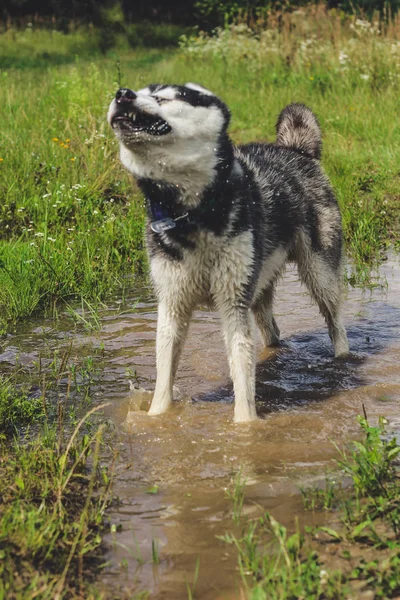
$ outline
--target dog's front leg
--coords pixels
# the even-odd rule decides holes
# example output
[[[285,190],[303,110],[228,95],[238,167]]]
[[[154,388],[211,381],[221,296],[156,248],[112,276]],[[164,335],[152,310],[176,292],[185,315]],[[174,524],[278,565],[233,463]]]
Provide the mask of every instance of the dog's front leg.
[[[257,418],[255,404],[255,359],[254,336],[255,328],[254,317],[250,309],[244,307],[228,306],[219,307],[222,320],[225,342],[226,344],[231,376],[233,383],[235,399],[234,422],[248,422]]]
[[[176,307],[164,301],[161,301],[158,308],[157,338],[156,345],[157,367],[157,377],[155,391],[151,405],[148,414],[154,416],[165,412],[169,407],[172,402],[173,396],[173,383],[182,349],[188,328],[191,314],[191,310]]]

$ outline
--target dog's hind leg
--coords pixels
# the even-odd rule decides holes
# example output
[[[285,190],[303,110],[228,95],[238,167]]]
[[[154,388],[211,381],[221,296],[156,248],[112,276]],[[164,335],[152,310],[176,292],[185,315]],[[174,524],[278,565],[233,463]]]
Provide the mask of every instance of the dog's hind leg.
[[[222,321],[224,335],[227,351],[231,377],[233,381],[235,399],[234,422],[247,422],[256,419],[255,398],[255,377],[254,318],[251,309],[224,305],[218,306]]]
[[[274,285],[272,282],[259,296],[252,308],[256,321],[258,327],[259,327],[265,346],[277,345],[279,342],[280,332],[272,312],[272,308],[274,293]]]
[[[306,255],[303,254],[298,262],[300,278],[307,287],[311,295],[318,305],[321,313],[325,319],[328,327],[328,331],[334,348],[335,357],[343,356],[349,353],[349,347],[345,328],[342,321],[341,312],[342,285],[341,280],[342,274],[340,265],[335,269],[319,254],[310,250]]]
[[[181,306],[178,308],[174,303],[173,307],[163,300],[159,305],[158,310],[157,337],[156,345],[157,367],[157,377],[155,391],[148,414],[152,416],[164,413],[169,407],[172,402],[173,396],[173,382],[178,366],[179,360],[188,329],[191,315],[192,309],[186,306]]]

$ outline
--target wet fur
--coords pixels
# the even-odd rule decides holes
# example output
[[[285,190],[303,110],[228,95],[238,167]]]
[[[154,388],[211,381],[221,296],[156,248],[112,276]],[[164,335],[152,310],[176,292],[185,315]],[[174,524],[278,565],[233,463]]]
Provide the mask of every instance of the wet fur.
[[[277,122],[277,139],[275,144],[252,144],[234,147],[227,134],[229,112],[226,106],[208,90],[193,84],[185,86],[151,86],[137,93],[135,110],[153,110],[169,123],[172,132],[158,139],[113,127],[121,143],[121,161],[134,174],[147,201],[149,221],[154,220],[154,207],[161,207],[165,215],[174,219],[187,215],[178,221],[176,228],[162,234],[154,233],[148,223],[147,238],[152,277],[158,300],[157,357],[157,383],[149,414],[154,415],[166,412],[172,401],[173,382],[193,310],[200,302],[216,307],[221,317],[235,397],[234,420],[241,423],[256,418],[254,327],[259,327],[265,345],[278,344],[279,330],[272,311],[275,285],[288,260],[297,262],[300,277],[317,303],[326,321],[336,357],[348,353],[347,336],[341,319],[342,271],[342,228],[338,205],[329,182],[320,165],[321,137],[319,125],[313,113],[305,105],[293,104],[283,110]],[[109,122],[118,109],[114,103],[110,105]]]

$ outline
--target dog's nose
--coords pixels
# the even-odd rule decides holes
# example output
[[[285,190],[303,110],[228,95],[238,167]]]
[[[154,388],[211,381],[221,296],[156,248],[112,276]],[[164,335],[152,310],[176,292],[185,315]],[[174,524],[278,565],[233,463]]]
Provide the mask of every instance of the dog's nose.
[[[120,88],[116,93],[116,102],[119,104],[129,104],[134,100],[136,99],[137,95],[131,90],[127,88]]]

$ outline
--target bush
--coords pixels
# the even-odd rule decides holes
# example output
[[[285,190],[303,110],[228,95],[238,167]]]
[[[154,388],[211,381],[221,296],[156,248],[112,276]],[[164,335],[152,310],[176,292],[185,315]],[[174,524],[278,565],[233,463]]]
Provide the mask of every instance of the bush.
[[[165,24],[155,24],[147,21],[139,23],[133,24],[126,26],[126,33],[129,45],[134,48],[137,47],[177,47],[179,43],[179,38],[183,35],[188,34],[193,30],[177,25],[163,23]]]

